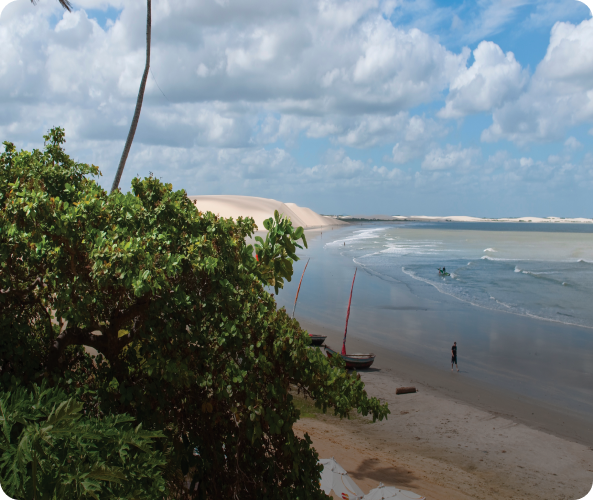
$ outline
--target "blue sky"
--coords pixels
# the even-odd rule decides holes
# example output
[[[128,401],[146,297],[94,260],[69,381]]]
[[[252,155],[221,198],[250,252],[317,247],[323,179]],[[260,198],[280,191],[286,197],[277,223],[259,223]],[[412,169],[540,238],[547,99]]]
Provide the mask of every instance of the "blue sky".
[[[239,194],[273,198],[306,206],[322,213],[364,213],[493,216],[593,216],[590,200],[593,181],[593,22],[587,6],[575,0],[540,2],[514,0],[465,2],[386,0],[279,0],[272,2],[249,0],[153,0],[153,36],[151,70],[140,122],[121,186],[128,190],[132,176],[153,173],[190,194]],[[27,149],[41,146],[41,135],[54,124],[66,128],[68,151],[79,160],[99,165],[104,188],[110,186],[129,126],[144,62],[145,1],[139,0],[78,0],[72,13],[62,11],[56,0],[40,0],[35,7],[28,0],[4,1],[0,24],[0,138]]]

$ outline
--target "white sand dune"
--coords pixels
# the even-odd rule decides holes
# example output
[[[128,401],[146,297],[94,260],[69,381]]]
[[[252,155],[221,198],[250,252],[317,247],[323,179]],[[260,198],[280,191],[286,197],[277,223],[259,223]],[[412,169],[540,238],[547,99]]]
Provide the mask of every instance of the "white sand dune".
[[[188,196],[194,203],[198,209],[204,212],[208,211],[225,218],[252,217],[260,230],[264,230],[263,221],[273,216],[275,210],[291,219],[294,227],[301,226],[306,229],[313,229],[344,224],[346,223],[333,218],[320,215],[308,208],[299,206],[293,203],[285,203],[272,199],[233,195],[205,195],[201,196]]]
[[[481,218],[465,216],[449,216],[445,217],[433,216],[392,216],[393,220],[439,221],[472,222],[521,222],[544,223],[593,223],[593,219],[587,218],[570,218],[548,217],[528,217],[530,216],[513,218]]]

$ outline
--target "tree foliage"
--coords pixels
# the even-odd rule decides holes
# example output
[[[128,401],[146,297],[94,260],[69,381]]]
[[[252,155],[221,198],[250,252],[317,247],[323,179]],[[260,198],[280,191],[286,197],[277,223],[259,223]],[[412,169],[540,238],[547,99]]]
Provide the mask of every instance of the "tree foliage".
[[[162,454],[151,449],[153,440],[164,436],[160,431],[144,431],[141,425],[132,427],[133,419],[125,414],[96,419],[83,417],[81,404],[58,388],[34,387],[30,392],[21,386],[14,391],[0,394],[0,448],[2,452],[0,459],[0,474],[4,491],[14,499],[28,499],[52,500],[81,498],[96,499],[100,498],[140,500],[162,500],[166,485],[161,470],[166,462]]]
[[[302,239],[303,244],[308,247],[302,226],[294,229],[290,220],[286,218],[282,218],[276,209],[273,217],[264,221],[264,228],[268,231],[265,240],[260,236],[255,236],[256,243],[255,247],[258,264],[257,268],[261,280],[265,283],[274,287],[276,295],[284,283],[284,278],[290,283],[293,272],[292,262],[300,260],[296,254],[296,248],[303,248],[296,242]]]
[[[225,219],[195,207],[184,192],[153,178],[133,179],[131,193],[116,192],[109,195],[91,178],[99,174],[97,167],[74,162],[63,150],[64,134],[60,128],[49,132],[44,151],[20,152],[9,142],[0,158],[0,388],[11,391],[15,384],[28,386],[44,377],[67,390],[77,386],[88,415],[130,414],[146,429],[164,432],[168,458],[164,473],[169,495],[179,498],[216,497],[259,498],[322,498],[316,454],[308,438],[299,439],[291,428],[299,416],[289,390],[296,387],[313,397],[317,406],[345,417],[353,410],[380,420],[390,411],[375,398],[368,398],[358,375],[345,372],[341,359],[328,360],[318,349],[311,349],[309,337],[264,288],[269,284],[279,287],[291,276],[296,244],[305,235],[280,216],[269,222],[267,241],[258,241],[255,249],[244,242],[257,229],[251,218]],[[92,358],[83,347],[95,349],[98,355]]]

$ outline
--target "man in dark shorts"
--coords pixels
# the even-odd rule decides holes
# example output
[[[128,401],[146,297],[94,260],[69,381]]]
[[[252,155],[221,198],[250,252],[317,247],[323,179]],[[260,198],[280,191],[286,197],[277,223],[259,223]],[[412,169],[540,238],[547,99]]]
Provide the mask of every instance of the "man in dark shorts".
[[[453,366],[454,364],[457,368],[457,372],[459,372],[459,369],[457,365],[457,349],[456,342],[454,342],[453,347],[452,345],[451,352],[452,356],[451,361],[452,366],[451,371],[453,371]]]

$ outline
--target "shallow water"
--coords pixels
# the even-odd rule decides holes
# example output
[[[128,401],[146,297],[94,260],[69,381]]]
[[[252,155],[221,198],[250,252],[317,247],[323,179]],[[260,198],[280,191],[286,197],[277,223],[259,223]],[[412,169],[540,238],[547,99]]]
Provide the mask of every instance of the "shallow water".
[[[589,305],[593,289],[593,246],[593,227],[587,226],[583,232],[534,231],[525,224],[525,230],[502,230],[499,224],[492,231],[474,225],[469,228],[429,224],[365,224],[336,229],[310,238],[309,249],[299,253],[304,258],[295,264],[295,277],[276,298],[291,313],[298,283],[307,258],[311,259],[304,278],[296,310],[296,318],[307,319],[343,331],[354,268],[358,267],[347,336],[366,339],[423,363],[443,370],[443,377],[450,373],[450,346],[457,340],[461,375],[492,384],[503,390],[533,398],[570,412],[593,418],[593,317]],[[452,277],[441,278],[435,268],[444,266]],[[482,259],[494,255],[503,260]]]
[[[419,280],[434,286],[438,291],[477,306],[553,321],[593,328],[593,308],[590,301],[593,296],[593,232],[592,225],[569,225],[574,232],[558,232],[560,225],[516,224],[465,224],[459,223],[452,225],[438,224],[382,226],[357,230],[346,239],[325,244],[326,249],[352,258],[355,263],[376,273],[402,281]],[[445,267],[451,276],[439,276],[438,267]]]

